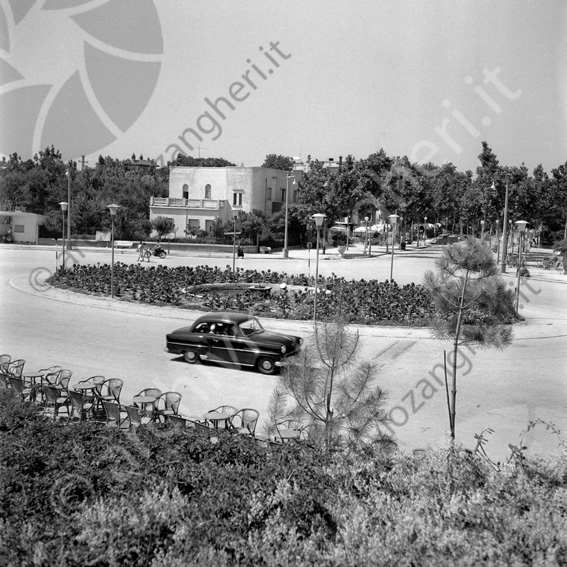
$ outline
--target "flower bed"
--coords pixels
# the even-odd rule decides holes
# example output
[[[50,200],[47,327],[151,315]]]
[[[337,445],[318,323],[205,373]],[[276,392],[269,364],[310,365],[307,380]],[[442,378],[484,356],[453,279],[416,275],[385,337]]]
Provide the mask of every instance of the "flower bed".
[[[313,317],[313,279],[303,274],[292,276],[282,272],[237,269],[235,273],[229,268],[224,269],[208,266],[171,268],[166,266],[146,267],[116,263],[114,269],[114,284],[116,297],[126,300],[212,311],[225,310],[247,311],[261,316],[307,320]],[[423,286],[415,284],[399,286],[394,282],[371,280],[348,280],[334,276],[326,279],[320,279],[317,306],[317,317],[322,320],[333,317],[340,313],[349,323],[374,325],[379,324],[420,326],[427,325],[434,312],[430,294]],[[57,271],[49,280],[50,285],[98,295],[111,295],[111,269],[109,265],[92,265],[76,265],[70,269]],[[200,289],[198,293],[194,293],[195,287],[210,284],[235,283],[268,285],[285,282],[294,287],[293,291],[266,296],[251,289],[244,289],[242,293],[226,292]]]

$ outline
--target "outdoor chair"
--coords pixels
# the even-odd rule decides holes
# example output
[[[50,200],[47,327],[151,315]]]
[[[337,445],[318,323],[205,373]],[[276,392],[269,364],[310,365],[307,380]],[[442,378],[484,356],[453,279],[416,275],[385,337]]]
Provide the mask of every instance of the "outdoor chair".
[[[212,412],[217,412],[227,414],[232,417],[238,411],[235,407],[228,405],[223,405],[209,411]]]
[[[76,413],[78,415],[79,421],[83,421],[88,416],[89,412],[92,412],[94,407],[90,397],[86,396],[81,393],[70,390],[69,389],[70,410],[71,408],[68,421],[72,420]]]
[[[183,417],[179,415],[172,414],[166,416],[166,421],[171,424],[173,428],[178,429],[185,429],[187,426],[187,420]]]
[[[12,360],[7,363],[5,375],[17,378],[22,378],[23,369],[25,364],[25,359],[18,359],[16,360]]]
[[[7,354],[1,354],[0,357],[0,375],[7,374],[8,370],[7,369],[9,364],[11,360],[11,356]]]
[[[27,386],[26,385],[23,379],[14,377],[12,376],[8,376],[8,382],[13,391],[19,396],[22,402],[31,400],[33,389]]]
[[[41,369],[34,373],[34,377],[30,381],[30,386],[35,385],[38,377],[42,385],[46,379],[46,377],[50,377],[58,372],[62,367],[54,365],[50,367]]]
[[[73,372],[65,369],[61,369],[58,373],[56,380],[55,387],[64,392],[68,390],[70,380],[72,376]]]
[[[106,426],[115,426],[119,428],[129,428],[129,417],[127,412],[121,408],[119,404],[115,402],[102,399],[101,402],[105,412],[106,416]],[[126,423],[126,427],[122,426]]]
[[[299,440],[302,432],[305,428],[301,423],[295,420],[290,419],[275,424],[275,428],[278,434],[279,440],[283,443],[293,440]]]
[[[249,408],[245,408],[236,412],[229,420],[229,428],[231,432],[254,437],[257,423],[259,417],[259,413],[257,410]]]
[[[145,425],[151,421],[151,417],[142,412],[137,406],[124,406],[129,420],[129,428],[138,427],[141,425]]]
[[[142,414],[146,415],[148,414],[152,414],[155,408],[155,402],[146,402],[148,403],[140,404],[134,403],[134,406],[140,409]],[[162,393],[161,389],[155,388],[146,388],[133,397],[146,396],[153,396],[157,399]]]
[[[123,380],[116,378],[111,378],[102,383],[96,390],[96,394],[101,401],[112,401],[120,404],[120,396],[123,385]]]
[[[162,417],[164,418],[169,415],[177,415],[182,395],[175,392],[167,392],[160,395],[155,402],[154,417],[154,421]]]
[[[44,415],[48,414],[50,410],[53,410],[53,420],[55,421],[58,415],[60,408],[65,407],[67,412],[67,418],[70,419],[69,398],[61,396],[60,390],[51,386],[44,386],[42,389],[43,395]]]

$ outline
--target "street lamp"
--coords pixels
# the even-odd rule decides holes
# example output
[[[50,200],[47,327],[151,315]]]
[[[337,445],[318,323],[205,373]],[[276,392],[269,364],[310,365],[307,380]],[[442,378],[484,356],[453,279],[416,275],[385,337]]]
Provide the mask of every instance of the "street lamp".
[[[364,254],[362,255],[367,255],[368,239],[368,226],[369,218],[367,215],[365,218],[365,226],[366,230],[365,235],[365,239]]]
[[[111,218],[111,297],[114,297],[114,221],[117,211],[120,206],[116,204],[112,204],[107,206],[110,212]]]
[[[480,221],[481,227],[481,242],[483,242],[485,226],[485,221],[483,220]]]
[[[507,175],[506,180],[505,203],[504,217],[503,222],[502,245],[501,268],[501,273],[506,273],[506,265],[507,245],[508,217],[508,212],[509,190],[509,178]],[[496,188],[494,182],[491,187],[494,191]]]
[[[500,238],[499,219],[496,219],[495,222],[496,239],[497,245],[497,258],[496,263],[498,266],[500,259]]]
[[[516,221],[516,224],[519,231],[519,235],[518,256],[517,277],[516,296],[516,314],[519,314],[520,283],[521,281],[520,275],[521,273],[521,263],[523,243],[524,236],[526,229],[527,221]]]
[[[288,218],[289,196],[289,179],[291,178],[294,180],[293,183],[294,186],[296,183],[294,175],[286,175],[286,183],[285,206],[285,215],[284,238],[284,242],[283,257],[287,259],[289,254],[288,247]]]
[[[426,234],[427,228],[427,216],[425,216],[424,219],[424,228],[423,241],[423,245],[425,248],[427,232]]]
[[[67,249],[71,251],[71,201],[72,183],[73,161],[69,161],[67,170],[68,184],[67,190],[68,194],[67,204],[69,208],[67,218]]]
[[[68,207],[68,202],[59,202],[62,212],[62,228],[63,232],[62,237],[62,267],[64,270],[65,266],[65,248],[66,250],[65,242],[65,212],[67,211]]]
[[[326,215],[321,213],[318,213],[311,216],[311,218],[315,221],[317,233],[316,256],[316,266],[315,281],[314,304],[314,323],[316,323],[317,313],[317,304],[318,282],[319,255],[319,234],[324,222]]]
[[[233,257],[232,270],[234,274],[235,272],[236,249],[236,222],[238,215],[238,210],[234,210],[233,213]]]
[[[395,242],[396,228],[397,222],[399,217],[397,214],[393,214],[388,217],[392,226],[392,237],[391,260],[391,266],[390,281],[393,282],[393,267]]]

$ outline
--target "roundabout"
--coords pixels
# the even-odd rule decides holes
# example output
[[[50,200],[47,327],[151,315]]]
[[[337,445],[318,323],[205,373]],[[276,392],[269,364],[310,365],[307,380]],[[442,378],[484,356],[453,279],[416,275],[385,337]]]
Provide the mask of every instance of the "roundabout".
[[[192,322],[200,312],[114,300],[55,289],[42,284],[55,266],[54,250],[16,248],[5,245],[0,248],[0,264],[3,276],[0,350],[26,360],[26,367],[38,369],[55,363],[72,370],[77,379],[99,374],[123,379],[125,400],[145,387],[156,386],[163,390],[174,390],[183,393],[181,412],[187,415],[200,415],[204,409],[224,403],[257,408],[260,412],[259,432],[277,379],[254,372],[208,365],[187,365],[181,357],[172,359],[163,350],[165,333],[182,321]],[[495,459],[504,459],[509,455],[508,444],[515,444],[531,420],[540,419],[552,422],[563,431],[567,426],[567,396],[565,344],[567,337],[567,311],[564,298],[567,289],[560,279],[561,274],[551,274],[552,282],[532,269],[533,276],[524,288],[521,311],[526,318],[525,324],[515,326],[513,343],[507,350],[472,350],[462,360],[457,415],[457,441],[474,449],[474,434],[488,427],[493,428],[486,451]],[[388,394],[392,432],[396,437],[402,450],[431,446],[445,446],[448,427],[444,388],[440,384],[439,366],[450,343],[435,340],[427,328],[359,326],[363,358],[374,360],[379,368],[379,384]],[[355,269],[359,278],[379,277],[390,269],[387,257],[377,256],[372,258],[320,263],[320,273],[350,276]],[[273,268],[290,273],[309,273],[307,251],[292,251],[292,257],[286,260],[278,256],[251,258],[241,261],[251,269]],[[419,281],[437,253],[433,247],[425,250],[422,258],[414,251],[410,257],[396,257],[396,278],[401,282]],[[560,450],[553,435],[535,428],[525,438],[530,453],[554,454]],[[167,264],[199,266],[205,264],[225,267],[230,260],[226,257],[206,257],[168,256]],[[270,319],[270,327],[281,332],[291,332],[307,338],[312,332],[312,323]],[[108,263],[110,253],[85,251],[74,255],[82,264]],[[135,254],[120,254],[120,261],[135,263]],[[506,282],[514,286],[514,273],[503,276]]]

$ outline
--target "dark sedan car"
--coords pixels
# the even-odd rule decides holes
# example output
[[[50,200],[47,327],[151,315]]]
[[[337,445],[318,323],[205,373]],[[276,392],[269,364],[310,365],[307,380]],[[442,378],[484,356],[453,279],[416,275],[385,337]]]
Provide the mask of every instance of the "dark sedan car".
[[[266,331],[256,317],[246,314],[217,312],[206,314],[200,317],[190,326],[178,329],[166,335],[166,352],[183,355],[187,362],[193,364],[200,360],[254,367],[264,374],[273,374],[277,367],[285,365],[289,357],[298,353],[302,342],[301,337]]]

